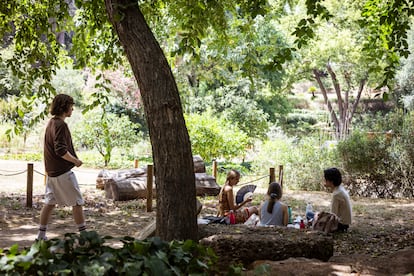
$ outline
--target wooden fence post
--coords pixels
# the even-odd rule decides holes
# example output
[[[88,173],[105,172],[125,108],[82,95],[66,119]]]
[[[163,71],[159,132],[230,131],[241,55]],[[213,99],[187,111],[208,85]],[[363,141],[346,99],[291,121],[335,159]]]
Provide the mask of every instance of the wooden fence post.
[[[149,164],[148,166],[147,164],[147,212],[151,212],[152,210],[152,201],[153,197],[152,193],[153,185],[153,165]]]
[[[138,168],[139,162],[138,158],[137,160],[136,158],[134,161],[134,168]]]
[[[27,184],[26,203],[26,207],[28,208],[32,208],[33,187],[33,163],[28,163],[27,168]]]
[[[279,183],[283,189],[283,165],[279,165]]]
[[[212,173],[215,179],[217,180],[217,161],[215,160],[213,160],[212,167]]]
[[[269,176],[270,176],[269,180],[269,184],[273,182],[275,182],[275,168],[270,168],[269,171]]]

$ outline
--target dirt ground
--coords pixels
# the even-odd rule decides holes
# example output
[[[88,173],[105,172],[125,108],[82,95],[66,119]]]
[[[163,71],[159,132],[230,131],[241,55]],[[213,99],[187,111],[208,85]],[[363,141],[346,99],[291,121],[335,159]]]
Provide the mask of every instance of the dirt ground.
[[[353,198],[353,223],[348,233],[334,236],[334,255],[328,263],[321,263],[315,260],[290,259],[282,262],[268,262],[272,266],[271,275],[414,275],[414,200],[401,199],[395,200],[388,200],[361,198]],[[80,177],[80,184],[86,203],[84,208],[87,221],[88,230],[94,230],[103,235],[109,235],[115,237],[129,236],[138,237],[144,228],[154,220],[156,207],[152,212],[146,212],[146,200],[141,199],[123,202],[115,202],[105,198],[104,192],[95,188],[94,181],[98,171],[76,172],[78,176],[84,173],[88,175],[88,179]],[[20,248],[29,247],[36,238],[39,215],[42,204],[43,183],[35,183],[32,208],[26,208],[26,202],[25,181],[9,179],[7,185],[0,181],[0,248],[8,248],[17,242]],[[316,211],[329,210],[330,194],[326,192],[316,192],[290,191],[286,190],[282,201],[294,206],[293,215],[304,215],[306,202],[311,202]],[[47,234],[49,238],[61,237],[68,232],[77,232],[71,214],[71,209],[58,207],[54,213]],[[203,204],[203,209],[200,217],[207,215],[214,215],[216,200],[210,197],[199,199]],[[260,198],[263,190],[257,190],[255,197]],[[330,270],[313,271],[325,266]],[[333,264],[337,265],[337,269],[332,270]]]

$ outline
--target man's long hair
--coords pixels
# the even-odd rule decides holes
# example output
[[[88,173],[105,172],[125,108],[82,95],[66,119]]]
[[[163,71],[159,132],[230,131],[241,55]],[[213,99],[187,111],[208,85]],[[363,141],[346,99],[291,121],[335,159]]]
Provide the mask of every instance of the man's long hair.
[[[50,107],[50,114],[54,116],[60,116],[69,111],[69,108],[74,105],[74,101],[72,97],[68,95],[64,94],[59,94],[57,95],[56,95]]]

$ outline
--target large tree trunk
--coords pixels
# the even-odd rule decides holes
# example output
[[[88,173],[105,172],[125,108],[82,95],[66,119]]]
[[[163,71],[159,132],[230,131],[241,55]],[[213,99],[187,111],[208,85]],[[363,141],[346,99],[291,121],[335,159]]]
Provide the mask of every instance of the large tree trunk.
[[[191,147],[187,129],[185,123],[180,99],[177,86],[169,65],[162,50],[146,22],[140,10],[136,0],[105,0],[106,8],[110,19],[124,48],[140,89],[151,140],[157,191],[157,200],[156,235],[165,240],[172,240],[197,239],[198,233],[196,215],[196,198],[195,180]]]

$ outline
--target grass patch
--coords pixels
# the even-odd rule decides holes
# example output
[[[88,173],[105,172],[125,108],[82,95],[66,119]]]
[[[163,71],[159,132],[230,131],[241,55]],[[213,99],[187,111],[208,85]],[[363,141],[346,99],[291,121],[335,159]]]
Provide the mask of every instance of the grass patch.
[[[0,154],[0,159],[7,160],[12,160],[31,161],[42,161],[43,159],[43,154],[39,152],[40,153],[32,152],[28,152],[24,153],[12,153],[1,155]]]

